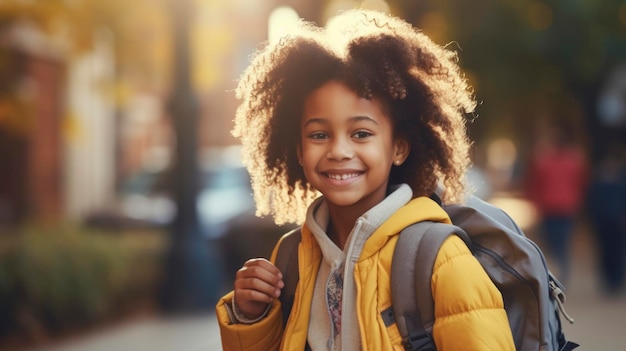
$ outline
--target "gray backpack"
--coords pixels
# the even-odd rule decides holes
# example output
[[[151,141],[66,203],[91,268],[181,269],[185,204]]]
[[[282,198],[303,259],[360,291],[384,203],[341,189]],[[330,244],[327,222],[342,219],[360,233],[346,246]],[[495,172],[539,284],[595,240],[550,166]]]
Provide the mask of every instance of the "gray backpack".
[[[393,257],[391,271],[391,286],[393,306],[382,313],[383,320],[388,324],[396,322],[406,350],[436,350],[431,334],[434,321],[434,309],[431,288],[431,275],[435,259],[441,245],[450,235],[456,235],[463,239],[501,293],[517,350],[567,351],[576,348],[577,344],[566,340],[561,327],[560,312],[571,324],[574,320],[566,314],[562,306],[565,301],[564,288],[549,271],[544,257],[537,245],[527,238],[513,220],[502,210],[475,197],[471,197],[465,205],[443,205],[444,209],[452,219],[453,225],[428,221],[420,222],[405,228],[400,234]],[[300,241],[300,229],[295,229],[283,240],[277,254],[276,265],[283,272],[285,285],[281,295],[283,321],[284,325],[290,313],[296,286],[298,281],[297,246]],[[433,194],[433,199],[440,203],[438,196]]]

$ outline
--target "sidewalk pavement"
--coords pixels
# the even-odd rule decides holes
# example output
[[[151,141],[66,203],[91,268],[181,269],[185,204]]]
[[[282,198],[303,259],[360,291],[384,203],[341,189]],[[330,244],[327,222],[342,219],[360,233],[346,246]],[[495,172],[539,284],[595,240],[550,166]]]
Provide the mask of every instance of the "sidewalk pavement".
[[[567,287],[567,300],[565,306],[568,313],[575,319],[575,323],[571,325],[562,317],[562,321],[565,334],[569,339],[580,344],[580,348],[575,350],[604,351],[626,351],[626,330],[624,326],[624,319],[626,315],[626,291],[622,291],[618,296],[609,296],[602,291],[598,275],[595,243],[589,233],[585,231],[576,232],[572,258],[572,270]]]
[[[562,318],[563,326],[567,338],[582,345],[578,350],[607,351],[626,351],[626,334],[623,324],[626,313],[626,293],[608,298],[601,292],[596,274],[595,246],[590,235],[582,231],[576,234],[573,251],[573,263],[570,281],[567,291],[566,311],[577,321],[572,325]],[[53,347],[41,348],[34,351],[123,351],[127,350],[140,351],[222,351],[217,323],[214,315],[173,319],[150,319],[142,320],[126,325],[121,325],[100,334],[86,336]]]
[[[204,316],[182,317],[169,319],[149,318],[148,317],[126,324],[119,325],[108,330],[67,341],[62,344],[36,349],[32,351],[175,351],[217,351],[222,350],[217,321],[214,314],[209,314]]]

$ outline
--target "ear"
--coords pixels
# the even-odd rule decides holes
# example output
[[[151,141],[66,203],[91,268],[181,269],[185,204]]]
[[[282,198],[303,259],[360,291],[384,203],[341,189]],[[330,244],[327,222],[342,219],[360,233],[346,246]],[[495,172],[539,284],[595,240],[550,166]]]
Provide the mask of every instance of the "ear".
[[[393,165],[399,166],[404,163],[408,156],[410,152],[410,145],[406,139],[402,138],[397,138],[394,143],[394,148]]]
[[[297,156],[299,164],[302,165],[302,146],[300,142],[299,144],[298,142],[296,152],[297,150]]]

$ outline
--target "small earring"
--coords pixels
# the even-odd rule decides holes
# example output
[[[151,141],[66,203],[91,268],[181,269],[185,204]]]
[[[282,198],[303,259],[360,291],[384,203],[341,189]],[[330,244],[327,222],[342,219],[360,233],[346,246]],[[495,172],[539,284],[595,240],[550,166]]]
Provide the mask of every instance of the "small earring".
[[[401,160],[395,160],[394,163],[396,166],[400,166],[401,164]]]

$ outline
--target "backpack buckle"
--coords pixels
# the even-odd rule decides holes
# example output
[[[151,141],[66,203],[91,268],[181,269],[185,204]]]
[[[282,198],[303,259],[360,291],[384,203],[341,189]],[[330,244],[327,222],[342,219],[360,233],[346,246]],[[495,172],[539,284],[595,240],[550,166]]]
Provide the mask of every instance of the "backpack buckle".
[[[574,324],[574,319],[566,312],[563,304],[565,303],[566,297],[564,293],[552,278],[549,282],[549,285],[552,298],[555,300],[560,311],[563,316],[570,324]]]
[[[436,348],[434,347],[434,343],[428,333],[423,333],[425,334],[409,337],[404,346],[405,350],[414,351],[436,351]]]

